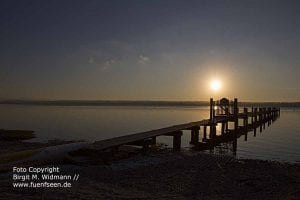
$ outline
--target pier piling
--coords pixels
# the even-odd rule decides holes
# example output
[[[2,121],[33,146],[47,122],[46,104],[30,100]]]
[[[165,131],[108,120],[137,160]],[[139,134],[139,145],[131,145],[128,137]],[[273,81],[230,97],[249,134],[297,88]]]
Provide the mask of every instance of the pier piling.
[[[200,127],[194,127],[196,128],[192,128],[191,133],[191,139],[190,144],[195,144],[199,142],[199,133]]]
[[[183,133],[182,131],[177,131],[173,133],[173,149],[177,151],[179,151],[181,148],[181,137]]]

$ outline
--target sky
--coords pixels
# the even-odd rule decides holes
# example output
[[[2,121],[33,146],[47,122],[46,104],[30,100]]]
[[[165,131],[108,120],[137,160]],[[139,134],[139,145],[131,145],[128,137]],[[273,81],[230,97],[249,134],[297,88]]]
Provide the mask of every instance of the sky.
[[[65,99],[88,100],[167,100],[186,101],[207,100],[211,97],[218,98],[225,97],[232,98],[236,97],[244,101],[300,101],[300,1],[284,0],[187,0],[118,0],[84,0],[80,1],[72,0],[35,1],[29,0],[0,0],[0,100],[17,99],[59,100]],[[218,91],[212,91],[209,85],[212,80],[219,80],[223,87]]]

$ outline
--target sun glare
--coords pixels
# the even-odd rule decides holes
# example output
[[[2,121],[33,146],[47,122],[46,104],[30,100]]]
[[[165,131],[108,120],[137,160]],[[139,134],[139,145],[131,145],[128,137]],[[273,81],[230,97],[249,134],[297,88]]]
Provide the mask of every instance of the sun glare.
[[[220,90],[221,86],[221,82],[218,80],[213,80],[212,82],[211,80],[210,86],[213,91],[216,91]]]

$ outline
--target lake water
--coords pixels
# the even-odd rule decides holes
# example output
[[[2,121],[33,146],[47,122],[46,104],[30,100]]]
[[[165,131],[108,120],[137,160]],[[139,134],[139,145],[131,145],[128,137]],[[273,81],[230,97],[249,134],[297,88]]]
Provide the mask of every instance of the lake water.
[[[60,139],[73,140],[82,139],[91,141],[100,140],[133,133],[150,130],[187,122],[198,121],[209,117],[209,107],[136,107],[132,106],[124,107],[100,106],[46,106],[0,105],[0,128],[7,129],[23,129],[34,130],[37,136],[36,140],[43,141],[51,139]],[[300,163],[300,109],[282,109],[280,118],[260,133],[258,129],[255,138],[253,132],[248,133],[246,142],[244,136],[240,137],[237,142],[237,150],[235,156],[239,158],[251,158],[275,160]],[[230,149],[230,142],[215,148],[211,153],[223,153],[233,155]],[[182,140],[183,147],[189,147],[190,135],[188,131],[185,131]],[[168,144],[172,144],[172,137],[159,137],[158,142]]]

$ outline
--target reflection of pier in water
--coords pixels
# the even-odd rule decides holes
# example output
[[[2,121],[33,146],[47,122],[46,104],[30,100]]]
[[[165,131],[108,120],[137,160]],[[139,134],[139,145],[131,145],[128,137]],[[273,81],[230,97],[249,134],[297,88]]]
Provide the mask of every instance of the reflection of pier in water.
[[[232,102],[224,98],[219,101],[214,102],[212,98],[210,104],[210,119],[212,122],[217,121],[217,123],[213,123],[209,127],[209,136],[207,136],[207,128],[205,125],[202,134],[199,131],[199,136],[202,135],[202,140],[199,142],[199,138],[195,138],[191,137],[191,141],[190,143],[194,145],[193,149],[202,150],[209,150],[211,153],[226,154],[232,153],[230,154],[236,155],[237,147],[237,142],[238,138],[244,136],[244,140],[247,141],[249,132],[253,132],[253,136],[256,137],[257,131],[262,132],[266,127],[266,123],[269,127],[280,115],[280,110],[273,108],[257,108],[251,107],[251,112],[247,112],[249,108],[244,108],[242,113],[239,113],[239,109],[237,105],[237,99]],[[224,118],[222,117],[226,116],[221,122],[217,119]],[[229,126],[229,122],[233,122],[233,125]],[[240,126],[240,121],[242,122]]]
[[[279,116],[276,116],[276,117],[268,119],[268,120],[261,123],[254,124],[250,124],[249,123],[248,128],[241,127],[237,130],[230,130],[224,134],[226,134],[227,135],[222,135],[222,133],[217,134],[211,138],[205,138],[203,134],[202,135],[202,142],[197,143],[199,144],[194,144],[194,149],[199,150],[207,150],[211,153],[216,154],[227,154],[227,155],[231,154],[235,156],[237,151],[238,140],[240,137],[244,137],[244,141],[248,141],[248,135],[252,135],[254,137],[258,136],[257,135],[257,131],[262,132],[266,127],[266,123],[269,127]]]
[[[151,146],[156,144],[156,138],[160,136],[169,136],[173,137],[173,150],[180,150],[181,146],[181,137],[184,133],[183,130],[191,130],[191,139],[190,144],[192,144],[195,149],[201,150],[212,149],[219,144],[232,141],[232,146],[233,152],[236,152],[237,139],[243,135],[244,135],[247,140],[247,133],[250,131],[254,131],[255,136],[258,128],[260,132],[266,127],[266,124],[270,125],[280,114],[280,109],[276,108],[265,108],[247,107],[243,108],[241,113],[238,104],[238,100],[230,101],[225,98],[217,101],[210,99],[210,118],[199,121],[182,124],[154,130],[122,136],[100,141],[93,142],[93,148],[100,150],[111,149],[116,149],[120,146],[125,145],[135,145],[142,146],[145,151]]]

